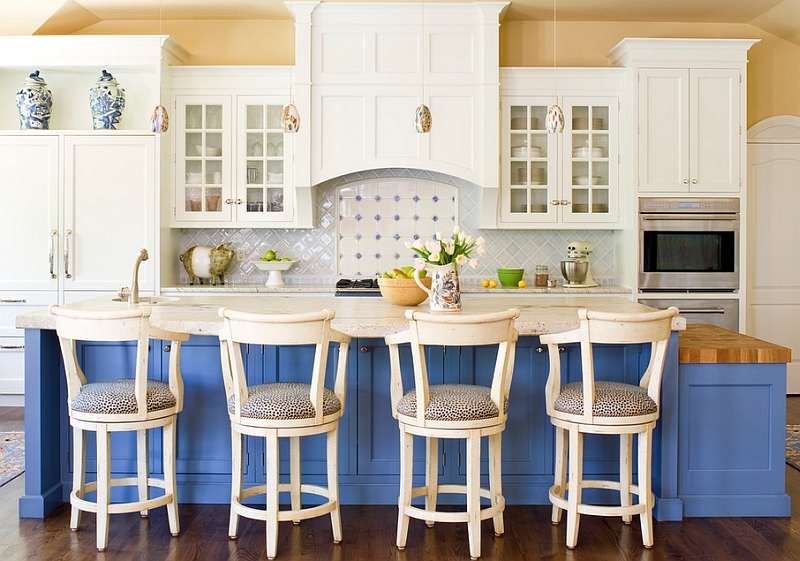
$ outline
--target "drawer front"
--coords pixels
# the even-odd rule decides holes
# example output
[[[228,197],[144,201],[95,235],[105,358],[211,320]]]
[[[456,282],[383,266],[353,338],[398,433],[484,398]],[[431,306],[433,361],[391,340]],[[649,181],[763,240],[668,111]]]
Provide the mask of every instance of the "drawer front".
[[[16,329],[15,324],[16,316],[20,314],[32,312],[45,309],[57,302],[57,293],[54,291],[41,291],[37,292],[31,291],[0,291],[0,336],[17,337],[23,337],[22,330]]]
[[[20,395],[24,394],[24,337],[12,337],[0,336],[0,395]]]

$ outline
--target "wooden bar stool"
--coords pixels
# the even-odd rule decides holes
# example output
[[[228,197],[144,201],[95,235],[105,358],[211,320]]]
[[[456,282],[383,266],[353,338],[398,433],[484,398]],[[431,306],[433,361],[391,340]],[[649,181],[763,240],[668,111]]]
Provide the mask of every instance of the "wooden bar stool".
[[[437,314],[406,310],[410,325],[407,331],[385,337],[390,352],[392,413],[399,423],[401,439],[400,448],[400,484],[397,541],[398,550],[405,548],[410,517],[425,520],[429,527],[436,522],[467,522],[470,557],[477,560],[481,553],[481,521],[492,517],[496,536],[504,533],[503,516],[505,501],[502,493],[501,472],[501,439],[507,417],[507,403],[513,371],[518,334],[513,324],[520,311],[512,309],[502,312],[475,315],[459,314]],[[491,387],[462,384],[429,385],[424,350],[428,345],[447,346],[498,346]],[[438,442],[439,438],[466,439],[466,485],[438,485]],[[425,487],[412,488],[413,435],[426,437],[426,476]],[[401,375],[399,345],[410,343],[415,387],[404,393]],[[437,496],[440,492],[466,494],[466,510],[459,512],[436,511]],[[489,464],[489,489],[480,488],[480,439],[488,436]],[[425,508],[410,504],[413,498],[425,496]],[[490,506],[481,509],[480,497],[489,499]]]
[[[50,311],[55,316],[67,381],[67,403],[73,434],[73,488],[70,494],[71,513],[70,526],[72,530],[78,530],[82,511],[95,512],[97,549],[103,552],[107,546],[109,514],[140,512],[144,518],[150,509],[166,505],[171,535],[176,536],[180,533],[175,470],[175,421],[183,405],[183,385],[179,366],[181,343],[189,338],[188,334],[163,331],[149,325],[150,307],[143,307],[111,311],[79,311],[52,305]],[[117,377],[100,381],[87,381],[76,354],[76,341],[109,342],[136,341],[135,365],[108,364],[108,371],[117,374],[135,370],[134,378]],[[137,477],[111,477],[110,432],[137,431]],[[148,378],[148,350],[150,338],[171,341],[168,383]],[[163,428],[163,478],[150,478],[148,429]],[[83,431],[95,431],[97,446],[97,481],[86,483],[86,443]],[[138,486],[138,500],[130,502],[110,502],[111,486]],[[164,495],[150,499],[149,487],[164,488]],[[86,493],[96,492],[96,501],[86,500]]]
[[[330,324],[335,312],[327,309],[318,312],[291,314],[254,314],[222,308],[218,312],[225,322],[220,336],[222,365],[232,436],[232,482],[229,536],[233,539],[237,536],[239,516],[266,521],[266,552],[269,559],[275,558],[277,550],[278,526],[279,521],[299,521],[331,513],[334,543],[342,541],[342,533],[338,489],[338,422],[344,410],[347,359],[350,337],[332,329]],[[308,382],[277,382],[248,386],[241,350],[241,344],[276,345],[315,345],[314,364],[307,376]],[[327,434],[327,487],[301,483],[300,437],[317,434]],[[264,437],[266,442],[266,484],[242,489],[243,435]],[[279,484],[279,438],[290,438],[290,483]],[[324,385],[330,343],[338,343],[339,350],[333,391]],[[303,508],[301,502],[302,492],[327,498],[324,504]],[[266,510],[243,505],[244,499],[261,494],[266,495]],[[279,510],[280,492],[290,492],[291,509]]]
[[[624,314],[579,310],[580,328],[566,333],[542,335],[540,341],[548,345],[550,369],[545,391],[547,412],[556,430],[555,481],[548,494],[553,505],[552,523],[559,524],[563,510],[567,510],[566,546],[572,550],[576,545],[581,514],[604,516],[621,516],[625,523],[630,523],[632,515],[639,514],[644,546],[648,548],[653,546],[652,509],[654,505],[651,480],[652,432],[659,417],[661,381],[672,320],[679,312],[676,307],[648,313]],[[650,361],[638,385],[594,380],[593,344],[647,344],[650,348]],[[620,481],[583,480],[583,437],[586,433],[620,435]],[[562,385],[561,363],[558,346],[566,343],[580,343],[582,381]],[[582,503],[582,491],[586,488],[612,489],[620,491],[620,505],[597,505]],[[632,434],[637,434],[638,450],[638,486],[632,483]],[[631,504],[631,494],[638,495],[638,504]]]

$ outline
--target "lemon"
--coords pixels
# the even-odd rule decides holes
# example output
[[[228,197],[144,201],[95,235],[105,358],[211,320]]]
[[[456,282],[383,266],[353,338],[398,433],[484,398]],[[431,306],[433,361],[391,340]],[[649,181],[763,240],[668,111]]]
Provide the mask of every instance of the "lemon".
[[[493,279],[489,281],[489,286],[490,288],[494,288],[497,287],[497,283],[498,284],[496,280]]]
[[[523,279],[518,282],[518,287],[520,288],[524,288],[527,286],[527,282]]]
[[[484,288],[489,287],[490,283],[491,282],[487,279],[482,280],[482,283],[481,283]]]

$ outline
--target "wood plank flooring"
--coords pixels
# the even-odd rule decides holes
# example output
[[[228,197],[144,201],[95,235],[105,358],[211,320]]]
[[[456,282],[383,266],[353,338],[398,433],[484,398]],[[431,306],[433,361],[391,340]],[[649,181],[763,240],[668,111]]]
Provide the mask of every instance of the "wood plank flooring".
[[[655,522],[655,545],[650,551],[642,547],[638,521],[627,527],[618,519],[583,516],[577,549],[570,551],[564,547],[564,522],[559,526],[550,525],[548,506],[508,506],[505,515],[506,535],[494,538],[489,521],[484,522],[482,556],[485,561],[565,560],[570,561],[768,561],[800,560],[800,472],[786,466],[787,492],[793,497],[791,518],[689,518],[679,522]],[[238,540],[227,539],[228,507],[224,505],[180,505],[182,533],[177,539],[170,536],[164,508],[154,510],[146,521],[136,514],[111,516],[109,546],[105,553],[96,552],[94,515],[85,514],[80,532],[69,531],[69,510],[64,504],[45,520],[17,518],[17,500],[24,490],[24,475],[0,488],[0,558],[4,561],[33,560],[195,561],[250,560],[265,559],[265,529],[263,523],[242,519]],[[305,521],[299,526],[281,522],[277,559],[320,561],[444,561],[469,559],[465,524],[439,524],[428,530],[422,522],[412,520],[406,551],[399,552],[394,545],[397,506],[346,506],[342,507],[344,542],[334,546],[328,517]],[[0,431],[22,430],[22,408],[0,408]],[[787,423],[800,425],[800,397],[788,398]]]

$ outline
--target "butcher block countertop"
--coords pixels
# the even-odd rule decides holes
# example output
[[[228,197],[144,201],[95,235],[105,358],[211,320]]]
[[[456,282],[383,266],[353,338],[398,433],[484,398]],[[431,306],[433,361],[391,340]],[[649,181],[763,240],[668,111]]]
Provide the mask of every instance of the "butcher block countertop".
[[[708,364],[739,363],[791,363],[791,349],[771,343],[713,325],[705,324],[687,324],[685,330],[679,332],[679,363]]]

